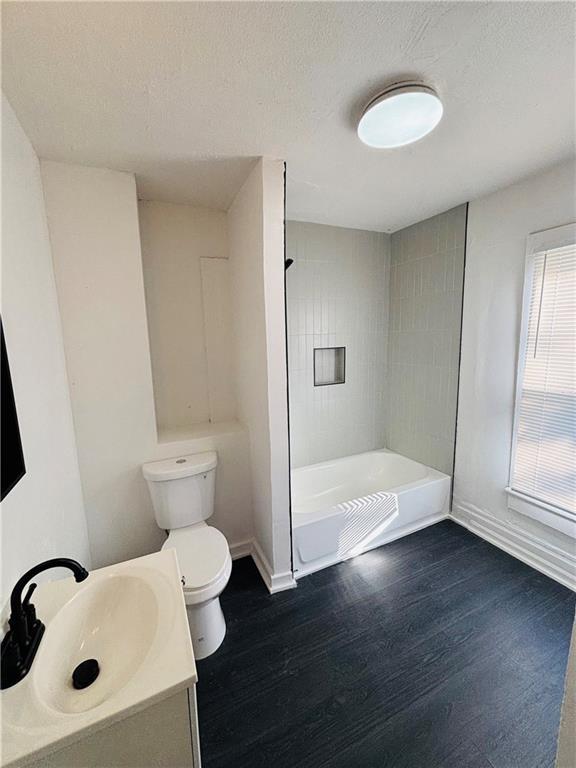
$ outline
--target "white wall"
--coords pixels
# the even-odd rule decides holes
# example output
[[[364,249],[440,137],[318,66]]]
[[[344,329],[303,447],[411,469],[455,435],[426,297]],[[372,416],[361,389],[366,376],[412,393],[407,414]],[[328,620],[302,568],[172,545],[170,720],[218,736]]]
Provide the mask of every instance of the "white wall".
[[[62,336],[38,160],[7,100],[2,98],[2,315],[26,466],[26,474],[3,501],[1,515],[2,537],[2,605],[7,599],[16,579],[37,562],[56,556],[70,556],[90,567],[90,558],[64,356]]]
[[[209,422],[229,421],[235,418],[234,385],[232,374],[232,336],[228,276],[226,212],[184,205],[141,201],[139,205],[141,242],[157,421],[159,432]]]
[[[232,546],[252,537],[248,454],[245,435],[237,423],[209,432],[204,429],[174,433],[161,442],[157,438],[140,244],[135,179],[130,174],[43,161],[42,170],[62,322],[80,464],[90,538],[95,565],[102,566],[159,549],[165,537],[156,525],[146,484],[140,471],[142,463],[172,456],[209,450],[218,451],[215,512],[211,522],[223,531]]]
[[[209,410],[209,420],[214,423],[236,419],[236,387],[234,372],[233,318],[232,316],[229,259],[201,258],[201,275],[204,318],[204,336],[208,378]]]
[[[524,271],[526,239],[530,233],[576,221],[576,171],[574,163],[567,163],[473,202],[469,206],[459,403],[453,515],[478,533],[509,549],[520,557],[566,581],[574,571],[574,542],[555,530],[508,509],[504,488],[508,485],[517,356]]]
[[[155,431],[152,385],[145,313],[135,182],[131,174],[43,161],[42,172],[61,314],[89,533],[95,563],[100,566],[159,548],[163,538],[151,515],[147,489],[141,477],[138,457],[146,456],[153,442]]]
[[[271,512],[273,535],[273,561],[274,577],[278,589],[295,585],[292,575],[290,496],[290,470],[288,420],[288,400],[285,283],[285,164],[281,161],[265,158],[261,159],[263,194],[263,256],[265,315],[268,379],[267,398],[270,438],[271,490]]]
[[[384,447],[386,443],[386,403],[387,399],[386,364],[388,333],[388,286],[390,251],[390,238],[388,234],[291,221],[286,227],[287,255],[295,261],[286,273],[287,291],[290,388],[290,430],[292,466],[296,467]],[[341,346],[346,348],[345,383],[314,387],[314,348]]]
[[[264,159],[257,164],[236,197],[228,213],[229,249],[231,270],[232,300],[235,331],[235,355],[238,415],[249,430],[253,496],[254,533],[265,569],[271,573],[269,586],[291,585],[290,553],[289,478],[287,417],[284,299],[284,170],[283,163]]]
[[[388,447],[401,454],[451,475],[453,471],[456,410],[461,322],[465,235],[466,231],[466,204],[393,233],[391,243],[390,311],[388,358],[388,392],[387,405]]]

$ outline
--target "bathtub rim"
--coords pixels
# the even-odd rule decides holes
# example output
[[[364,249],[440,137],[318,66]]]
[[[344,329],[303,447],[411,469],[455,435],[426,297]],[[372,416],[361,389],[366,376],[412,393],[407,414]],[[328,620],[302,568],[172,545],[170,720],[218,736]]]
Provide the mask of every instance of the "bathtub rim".
[[[320,462],[291,469],[291,480],[293,474],[298,471],[325,467],[332,464],[342,462],[353,457],[358,457],[382,453],[398,456],[427,470],[426,476],[418,480],[386,488],[382,488],[381,492],[399,495],[432,483],[447,479],[451,482],[452,476],[409,458],[397,452],[386,448],[382,448]],[[292,490],[292,528],[298,528],[319,521],[336,514],[342,514],[337,505],[354,500],[364,498],[374,494],[367,494],[344,499],[330,506],[311,512],[298,511],[298,506]]]

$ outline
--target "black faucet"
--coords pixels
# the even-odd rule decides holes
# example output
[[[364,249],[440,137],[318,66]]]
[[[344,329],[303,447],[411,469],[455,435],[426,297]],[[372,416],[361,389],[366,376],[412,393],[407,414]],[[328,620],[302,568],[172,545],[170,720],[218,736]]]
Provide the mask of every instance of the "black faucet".
[[[9,622],[10,628],[1,643],[1,689],[9,688],[24,678],[30,669],[45,629],[44,625],[36,616],[35,606],[29,600],[37,585],[33,582],[29,587],[22,601],[22,590],[32,578],[45,570],[63,567],[71,570],[77,583],[85,580],[89,574],[87,570],[75,560],[67,558],[55,558],[43,562],[28,570],[17,582],[12,592],[10,601],[11,611]]]

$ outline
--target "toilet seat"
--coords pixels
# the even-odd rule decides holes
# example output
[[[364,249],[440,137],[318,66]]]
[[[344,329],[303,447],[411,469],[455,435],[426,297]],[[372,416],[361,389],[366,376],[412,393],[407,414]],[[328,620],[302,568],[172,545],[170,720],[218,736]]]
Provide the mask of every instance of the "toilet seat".
[[[162,548],[172,548],[176,549],[178,559],[183,580],[183,588],[186,605],[198,604],[210,600],[219,595],[226,585],[230,576],[232,563],[227,540],[220,531],[205,524],[201,524],[172,530]]]

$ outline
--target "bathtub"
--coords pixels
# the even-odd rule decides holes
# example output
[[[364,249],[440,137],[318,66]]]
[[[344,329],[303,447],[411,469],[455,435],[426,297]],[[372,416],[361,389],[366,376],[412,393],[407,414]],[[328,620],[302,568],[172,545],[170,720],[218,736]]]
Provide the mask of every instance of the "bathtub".
[[[398,454],[382,449],[294,469],[291,474],[294,571],[298,578],[376,547],[446,518],[449,512],[450,476]]]

